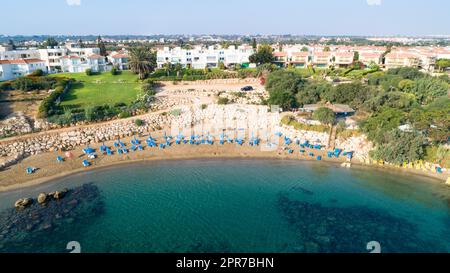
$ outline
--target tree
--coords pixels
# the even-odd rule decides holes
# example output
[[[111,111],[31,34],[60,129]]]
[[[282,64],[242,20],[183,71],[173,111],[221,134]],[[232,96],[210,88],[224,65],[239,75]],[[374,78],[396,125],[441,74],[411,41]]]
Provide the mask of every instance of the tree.
[[[303,52],[308,52],[309,51],[308,47],[304,46],[301,48],[302,53]]]
[[[256,38],[253,38],[252,43],[252,47],[256,52],[257,49],[257,45]]]
[[[436,61],[436,65],[440,71],[443,71],[449,68],[450,68],[450,59],[439,59]]]
[[[371,155],[374,159],[386,161],[390,163],[401,164],[404,162],[410,162],[418,160],[423,158],[424,152],[424,138],[419,133],[415,132],[403,132],[398,129],[394,129],[389,131],[385,134],[383,143],[377,145],[375,149],[371,153]]]
[[[82,40],[83,39],[79,39],[77,43],[80,48],[84,48],[84,44]]]
[[[319,107],[313,114],[312,118],[319,121],[323,124],[331,125],[335,123],[336,121],[336,116],[334,112],[330,109],[326,107]]]
[[[183,68],[181,64],[182,63],[176,63],[174,67],[174,71],[176,72],[178,78],[180,76],[180,72],[181,72]]]
[[[323,93],[328,92],[328,90],[333,88],[333,87],[330,83],[323,81],[325,82],[312,82],[305,85],[299,90],[296,96],[296,99],[299,106],[302,106],[306,104],[313,104],[319,102],[321,97]]]
[[[365,86],[360,82],[354,82],[350,83],[338,84],[335,88],[327,89],[323,94],[323,99],[330,102],[334,103],[338,103],[349,104],[353,107],[359,107],[370,97],[372,92],[372,88]]]
[[[384,108],[379,112],[360,123],[360,127],[367,136],[369,140],[373,141],[378,144],[384,143],[385,133],[400,126],[405,117],[404,113],[397,109],[388,108]]]
[[[16,50],[17,48],[13,40],[11,39],[8,40],[8,45],[10,46],[12,50]]]
[[[325,46],[327,47],[324,47],[323,51],[326,52],[330,52],[331,50],[329,46]]]
[[[269,93],[269,103],[275,105],[279,105],[285,109],[289,109],[293,108],[297,106],[297,102],[295,97],[298,92],[303,85],[304,81],[300,75],[292,71],[284,70],[278,70],[269,74],[265,85],[266,89]]]
[[[53,47],[58,46],[59,43],[57,42],[55,38],[51,37],[48,37],[44,43],[43,42],[43,46],[46,48],[49,47]]]
[[[353,62],[355,62],[359,61],[359,52],[357,51],[354,52]]]
[[[30,72],[30,76],[32,76],[39,77],[44,75],[44,71],[41,69],[38,69],[34,70],[31,74]]]
[[[274,57],[272,53],[273,51],[272,47],[269,45],[261,45],[258,49],[256,53],[252,54],[249,58],[249,59],[251,63],[255,63],[259,65],[263,64],[270,63],[274,60]]]
[[[139,74],[139,79],[143,80],[147,77],[149,73],[153,72],[156,67],[156,57],[155,53],[151,52],[149,48],[144,46],[140,46],[142,47],[137,47],[131,48],[130,52],[130,56],[129,65],[134,74]]]
[[[446,96],[437,99],[425,107],[420,107],[412,109],[408,114],[408,118],[415,129],[423,133],[423,134],[434,142],[442,143],[446,143],[450,134],[450,120],[448,117],[450,113],[450,99]]]
[[[405,79],[403,80],[402,80],[398,83],[398,87],[400,91],[410,93],[412,90],[414,86],[414,82],[413,80]]]
[[[105,57],[107,56],[107,52],[105,44],[100,35],[99,35],[97,39],[97,45],[100,50],[100,55]]]
[[[218,63],[218,68],[222,70],[226,70],[224,69],[226,68],[224,62],[220,61]]]
[[[447,95],[449,88],[449,84],[441,80],[441,79],[429,76],[427,76],[422,78],[415,80],[409,92],[415,95],[419,103],[426,104],[431,102],[435,99],[442,96]]]
[[[167,76],[170,76],[170,74],[172,70],[172,64],[170,62],[166,62],[163,66],[163,70],[164,70]]]
[[[403,79],[408,79],[413,80],[424,77],[426,75],[420,71],[416,68],[412,67],[401,67],[397,68],[390,69],[387,71],[387,75],[397,75],[401,77]]]

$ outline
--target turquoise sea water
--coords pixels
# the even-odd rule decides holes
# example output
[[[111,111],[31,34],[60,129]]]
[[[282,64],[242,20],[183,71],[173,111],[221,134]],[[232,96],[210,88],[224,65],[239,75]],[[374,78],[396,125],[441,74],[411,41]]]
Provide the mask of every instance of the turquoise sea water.
[[[377,170],[360,168],[345,169],[329,163],[282,160],[258,160],[238,159],[216,160],[205,159],[201,160],[163,161],[121,166],[74,175],[58,181],[19,191],[0,193],[0,252],[68,252],[65,245],[70,241],[78,241],[83,252],[368,252],[365,245],[370,241],[379,241],[382,252],[450,252],[450,188],[426,179]],[[52,201],[45,209],[36,204],[24,211],[17,211],[11,208],[17,198],[27,196],[37,196],[39,192],[51,192],[65,187],[73,189],[63,201]]]

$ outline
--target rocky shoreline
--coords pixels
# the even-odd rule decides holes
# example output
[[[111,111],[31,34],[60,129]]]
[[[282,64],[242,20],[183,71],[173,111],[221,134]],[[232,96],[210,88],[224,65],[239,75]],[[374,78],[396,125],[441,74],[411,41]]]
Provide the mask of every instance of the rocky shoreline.
[[[17,162],[26,157],[44,152],[72,150],[77,147],[82,145],[86,145],[123,138],[160,129],[164,124],[168,124],[170,120],[170,116],[166,115],[148,114],[148,115],[138,117],[145,122],[142,126],[138,126],[134,123],[134,119],[120,120],[114,121],[109,123],[79,128],[56,133],[50,132],[36,136],[26,136],[15,140],[0,142],[0,169],[16,164]]]

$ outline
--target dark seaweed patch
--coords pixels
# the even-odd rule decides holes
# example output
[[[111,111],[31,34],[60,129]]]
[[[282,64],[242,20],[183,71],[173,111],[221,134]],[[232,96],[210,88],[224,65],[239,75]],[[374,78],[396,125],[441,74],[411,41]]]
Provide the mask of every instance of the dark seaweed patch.
[[[291,252],[353,253],[368,252],[366,248],[367,243],[371,241],[378,241],[381,245],[382,252],[446,252],[446,248],[438,242],[425,241],[418,236],[418,230],[417,226],[403,219],[393,216],[385,211],[373,209],[361,206],[356,206],[343,208],[323,206],[318,203],[312,203],[289,199],[287,194],[279,194],[277,205],[284,218],[297,233],[297,237],[293,241]]]

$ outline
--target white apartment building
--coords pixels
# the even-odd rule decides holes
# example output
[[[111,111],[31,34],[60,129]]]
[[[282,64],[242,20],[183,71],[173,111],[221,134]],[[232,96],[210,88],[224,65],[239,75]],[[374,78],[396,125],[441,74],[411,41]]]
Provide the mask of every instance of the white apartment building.
[[[39,59],[45,62],[46,70],[48,73],[67,72],[82,72],[89,68],[95,71],[103,71],[107,70],[106,62],[103,57],[99,58],[100,50],[99,48],[90,48],[80,47],[77,43],[71,42],[67,42],[64,46],[50,47],[43,49],[34,49],[10,51],[0,51],[0,60],[10,60],[33,59]],[[80,60],[75,60],[77,56]],[[68,57],[70,58],[63,58]]]
[[[107,65],[106,61],[104,57],[96,54],[93,54],[87,57],[81,57],[77,55],[71,55],[65,56],[60,59],[62,72],[76,73],[83,72],[90,68],[93,72],[103,72],[109,69]]]
[[[36,50],[31,49],[29,50],[20,50],[4,51],[0,51],[0,60],[10,60],[29,59],[39,59],[40,55],[38,51]]]
[[[119,50],[121,51],[117,51],[111,52],[108,56],[108,61],[115,67],[121,70],[128,70],[129,68],[128,64],[129,60],[129,56],[127,52],[124,50]]]
[[[46,65],[44,61],[39,59],[18,59],[16,60],[0,60],[0,81],[11,80],[20,77],[25,76],[31,73],[36,70],[40,69],[46,72]]]
[[[64,47],[62,46],[60,47],[56,47],[52,48],[50,47],[46,49],[39,49],[38,52],[39,50],[40,59],[44,60],[46,63],[48,72],[51,73],[56,73],[60,71],[62,71],[61,64],[61,58],[67,55],[68,50]]]
[[[253,54],[254,52],[253,48],[247,45],[243,45],[238,47],[231,46],[226,49],[210,46],[207,48],[201,46],[197,46],[193,49],[183,49],[179,47],[172,48],[166,47],[157,51],[157,64],[158,68],[162,68],[166,63],[175,64],[180,64],[184,67],[190,67],[195,69],[212,68],[218,67],[219,62],[223,62],[227,66],[231,66],[237,64],[248,66],[249,62],[249,56]]]

